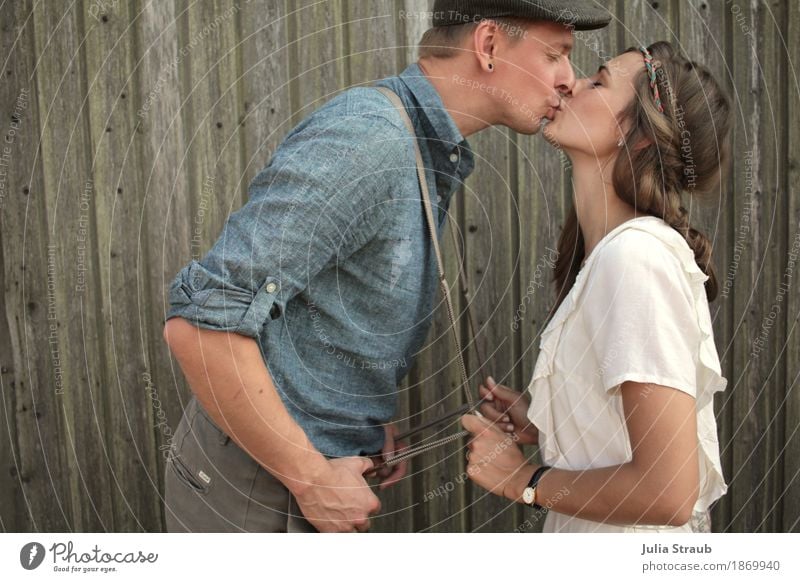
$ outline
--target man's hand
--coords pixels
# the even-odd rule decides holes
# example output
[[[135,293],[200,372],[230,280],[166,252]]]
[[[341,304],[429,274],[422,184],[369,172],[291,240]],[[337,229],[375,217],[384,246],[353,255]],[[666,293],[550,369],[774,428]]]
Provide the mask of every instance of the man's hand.
[[[305,487],[302,492],[294,494],[304,517],[321,532],[366,532],[370,526],[369,515],[380,511],[381,503],[377,496],[373,493],[363,477],[363,473],[373,467],[373,461],[366,457],[346,457],[329,460],[329,471]]]
[[[373,474],[380,479],[379,489],[385,489],[402,479],[407,473],[408,461],[403,461],[391,467],[383,467],[379,469]],[[394,424],[385,425],[385,442],[381,453],[382,461],[388,461],[396,451],[406,448],[408,444],[404,442],[395,442],[395,436],[399,432]]]
[[[480,410],[484,417],[493,422],[502,430],[507,433],[516,433],[519,445],[538,444],[538,429],[529,420],[527,414],[531,399],[527,393],[521,393],[502,385],[496,384],[493,378],[490,376],[486,378],[486,383],[479,386],[479,395],[484,399],[490,401],[481,405]]]

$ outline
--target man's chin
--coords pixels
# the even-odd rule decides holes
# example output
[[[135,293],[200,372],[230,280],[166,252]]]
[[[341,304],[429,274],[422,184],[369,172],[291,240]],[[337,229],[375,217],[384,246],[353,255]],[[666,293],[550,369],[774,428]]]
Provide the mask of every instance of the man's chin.
[[[534,135],[538,134],[549,120],[546,117],[533,120],[528,120],[524,123],[515,124],[515,126],[507,126],[515,132],[522,135]]]

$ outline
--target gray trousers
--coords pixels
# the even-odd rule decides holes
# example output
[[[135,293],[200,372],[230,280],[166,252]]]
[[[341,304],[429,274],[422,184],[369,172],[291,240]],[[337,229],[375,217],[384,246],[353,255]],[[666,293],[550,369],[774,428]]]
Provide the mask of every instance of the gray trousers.
[[[165,512],[168,532],[314,532],[318,531],[303,517],[296,501],[287,488],[244,451],[216,425],[196,399],[192,397],[174,434],[166,463],[165,484]]]

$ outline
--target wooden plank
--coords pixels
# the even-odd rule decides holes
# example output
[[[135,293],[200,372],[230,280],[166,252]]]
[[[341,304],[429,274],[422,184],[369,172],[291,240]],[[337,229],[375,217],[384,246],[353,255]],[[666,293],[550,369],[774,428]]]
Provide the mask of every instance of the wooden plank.
[[[738,111],[741,116],[735,131],[735,157],[745,163],[734,165],[734,190],[741,194],[734,198],[735,216],[751,225],[746,240],[741,241],[742,250],[734,291],[735,334],[733,353],[736,368],[733,383],[733,437],[731,448],[733,472],[729,491],[732,507],[729,529],[735,531],[773,531],[776,520],[773,511],[777,497],[778,481],[775,477],[776,441],[776,424],[781,422],[770,386],[781,386],[786,367],[777,367],[780,341],[784,332],[785,320],[777,319],[771,324],[774,305],[776,301],[781,258],[785,256],[785,235],[775,212],[785,212],[785,195],[778,186],[775,168],[780,122],[774,117],[780,109],[779,56],[771,18],[764,5],[741,6],[741,21],[730,19],[733,48],[733,65]],[[755,42],[741,28],[746,23],[755,33]]]
[[[0,532],[19,532],[30,529],[24,509],[21,483],[19,477],[19,449],[16,422],[16,398],[14,382],[16,371],[14,364],[14,341],[9,323],[13,318],[9,302],[13,293],[12,278],[17,285],[19,281],[13,275],[6,277],[7,266],[4,255],[12,249],[12,241],[6,228],[10,197],[20,198],[19,183],[12,182],[14,175],[14,161],[20,154],[21,146],[16,136],[18,121],[3,121],[0,152],[0,246],[0,327],[0,417],[5,428],[5,435],[0,440],[0,490],[6,493],[0,497]],[[7,4],[0,7],[0,45],[2,54],[7,55],[6,69],[0,71],[4,82],[0,88],[0,109],[12,112],[23,103],[17,104],[22,88],[31,91],[20,79],[19,63],[26,65],[30,55],[30,29],[26,29],[23,20],[16,20],[21,13],[20,8]],[[30,119],[30,108],[27,107],[28,127],[35,122]]]
[[[510,131],[499,127],[492,127],[469,138],[476,153],[475,173],[470,177],[464,199],[466,226],[466,262],[474,299],[472,306],[478,323],[479,339],[484,347],[487,372],[500,384],[516,384],[515,369],[517,358],[517,349],[510,325],[519,301],[518,292],[519,280],[514,276],[519,260],[516,210],[517,204],[516,159],[510,156],[515,150],[515,140]],[[515,526],[516,509],[513,504],[470,483],[470,531],[512,531]]]
[[[181,62],[181,88],[183,92],[188,164],[190,175],[190,189],[194,196],[194,226],[201,231],[201,243],[193,246],[192,253],[202,256],[218,238],[230,213],[243,205],[245,188],[240,179],[242,163],[242,134],[238,128],[244,116],[240,106],[241,101],[237,88],[241,70],[236,47],[239,35],[237,24],[239,5],[225,0],[192,3],[179,16],[179,54],[186,55]]]
[[[162,337],[164,320],[168,306],[166,294],[168,286],[178,271],[191,259],[193,249],[199,258],[202,231],[194,232],[194,216],[191,210],[193,197],[189,189],[188,167],[183,156],[186,151],[182,110],[182,94],[176,88],[180,86],[179,72],[185,57],[179,53],[177,20],[173,3],[139,1],[134,8],[133,30],[136,36],[135,45],[141,47],[126,98],[134,102],[136,111],[135,126],[139,160],[139,182],[143,208],[141,252],[144,258],[140,268],[146,286],[145,316],[148,324],[144,326],[145,342],[148,347],[147,366],[138,376],[136,384],[146,395],[145,405],[149,411],[147,421],[153,432],[156,445],[158,468],[153,480],[158,483],[158,491],[163,493],[164,465],[175,427],[179,422],[191,391],[178,365],[173,365],[171,354]]]
[[[345,31],[347,42],[342,56],[346,58],[347,72],[350,86],[369,83],[396,73],[397,57],[398,20],[395,0],[374,0],[368,3],[360,2],[348,2],[347,7]]]
[[[294,4],[286,1],[256,0],[241,4],[241,43],[239,47],[242,61],[242,77],[239,82],[243,102],[244,118],[242,122],[244,145],[244,165],[243,184],[248,185],[257,173],[267,165],[276,147],[292,127],[289,69],[291,50],[288,39],[288,25],[293,16]]]
[[[82,361],[74,337],[81,337],[72,312],[75,269],[75,223],[70,218],[76,206],[74,198],[58,207],[55,202],[57,195],[81,191],[86,175],[84,127],[77,100],[63,97],[83,94],[80,63],[68,65],[78,46],[69,42],[78,37],[75,10],[66,15],[50,14],[58,20],[48,20],[41,10],[27,2],[19,4],[13,19],[22,35],[10,85],[5,91],[16,93],[9,105],[24,95],[27,104],[20,111],[21,118],[16,137],[19,170],[9,177],[11,196],[3,212],[6,278],[13,291],[7,298],[7,313],[13,343],[19,451],[19,472],[30,530],[77,530],[91,518],[78,508],[83,492],[80,471],[97,468],[96,464],[84,467],[64,443],[68,439],[74,443],[75,435],[64,426],[81,400],[82,371],[74,365]],[[111,517],[108,495],[102,495],[101,474],[89,486],[106,519]],[[60,128],[68,122],[77,131],[71,136]],[[94,321],[92,313],[87,316],[89,342]]]
[[[144,333],[140,302],[149,289],[148,270],[140,273],[134,259],[144,207],[138,143],[136,105],[132,97],[132,72],[137,59],[131,27],[131,4],[121,3],[105,6],[101,15],[95,14],[96,4],[87,2],[84,6],[85,37],[84,42],[86,69],[91,159],[93,181],[90,206],[94,208],[97,226],[95,255],[97,260],[102,311],[102,336],[106,338],[105,361],[96,364],[105,368],[108,409],[107,442],[111,451],[111,470],[117,485],[115,501],[114,531],[160,531],[161,513],[157,496],[152,495],[160,480],[150,398],[146,399],[149,364],[147,360],[147,339],[154,339],[151,333]],[[95,419],[83,409],[83,414],[75,419],[76,424],[85,422],[83,451],[91,458],[102,458],[101,452],[93,448],[90,436]]]
[[[293,3],[294,10],[288,37],[292,40],[292,65],[291,84],[293,127],[309,114],[347,86],[345,59],[338,58],[343,54],[344,34],[342,0],[331,0],[324,2],[313,0],[301,0]]]
[[[0,297],[0,417],[5,428],[5,435],[0,440],[0,489],[5,493],[0,499],[0,532],[19,532],[25,523],[24,517],[20,510],[23,506],[23,499],[18,477],[18,464],[19,448],[17,442],[15,411],[16,406],[14,390],[11,384],[14,372],[12,339],[6,316],[7,310],[5,297],[13,291],[6,284],[3,253],[0,252],[0,288],[4,292]],[[8,185],[5,171],[1,169],[0,182],[4,198],[9,193],[4,189]],[[5,38],[14,38],[11,33],[10,26],[5,26],[3,30]],[[3,233],[0,229],[0,250],[3,248]],[[6,22],[14,22],[9,18]]]
[[[759,128],[763,155],[766,162],[763,166],[763,200],[760,229],[762,246],[759,282],[760,299],[758,309],[766,322],[776,310],[780,313],[786,310],[786,284],[791,282],[791,275],[787,276],[787,191],[780,173],[787,171],[783,164],[786,155],[788,127],[784,121],[787,100],[785,39],[788,14],[788,3],[768,5],[760,3],[759,57],[756,63],[763,63],[763,91],[759,97],[763,117]],[[756,408],[766,431],[759,436],[758,450],[752,451],[759,462],[751,465],[753,469],[760,470],[761,501],[753,509],[758,511],[757,531],[780,531],[782,516],[782,468],[778,465],[784,445],[786,366],[785,354],[786,320],[781,315],[771,330],[768,349],[757,361],[759,400]]]
[[[659,40],[674,41],[677,35],[677,21],[678,7],[681,3],[677,0],[673,0],[653,2],[652,0],[631,0],[624,2],[624,10],[619,13],[624,15],[624,48],[643,45],[647,46]]]
[[[731,202],[736,194],[730,180],[725,179],[729,173],[729,167],[722,169],[723,179],[720,190],[707,200],[690,199],[684,202],[690,214],[690,223],[711,239],[713,247],[713,260],[720,289],[724,290],[710,306],[714,329],[715,341],[720,358],[723,376],[731,380],[735,371],[730,339],[733,333],[733,279],[728,280],[727,273],[733,258],[732,232],[734,227],[734,214]],[[732,96],[730,74],[727,51],[728,31],[725,18],[728,7],[721,3],[710,3],[703,0],[689,0],[681,5],[679,18],[680,42],[678,46],[687,57],[708,66],[714,76]],[[729,405],[733,387],[730,381],[728,390],[716,398],[715,407],[721,451],[732,439],[731,413],[733,409]],[[730,496],[723,496],[711,512],[712,531],[725,524],[730,513]],[[729,455],[723,458],[723,471],[726,477],[733,474]]]
[[[797,76],[800,63],[800,44],[793,42],[787,46],[788,70],[787,84],[788,118],[785,125],[788,129],[786,190],[788,202],[787,221],[788,240],[787,272],[791,265],[795,291],[787,294],[786,327],[787,331],[786,366],[786,412],[783,442],[785,446],[782,456],[783,482],[782,497],[783,501],[782,522],[776,529],[783,532],[800,532],[800,294],[795,290],[800,269],[800,258],[792,253],[800,242],[800,84]],[[787,38],[797,38],[800,33],[800,4],[790,3],[789,10]]]

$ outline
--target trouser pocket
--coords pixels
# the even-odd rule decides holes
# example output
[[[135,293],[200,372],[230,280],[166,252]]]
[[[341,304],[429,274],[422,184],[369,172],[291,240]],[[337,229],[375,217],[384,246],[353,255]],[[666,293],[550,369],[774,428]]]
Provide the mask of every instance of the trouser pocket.
[[[166,468],[165,500],[168,531],[221,532],[259,532],[316,531],[303,517],[287,488],[260,465],[221,430],[207,414],[194,396],[190,401],[175,433]]]
[[[165,486],[165,510],[168,531],[225,532],[239,532],[243,531],[249,496],[258,467],[256,462],[229,439],[208,417],[194,396],[190,401],[176,430],[166,463]]]

